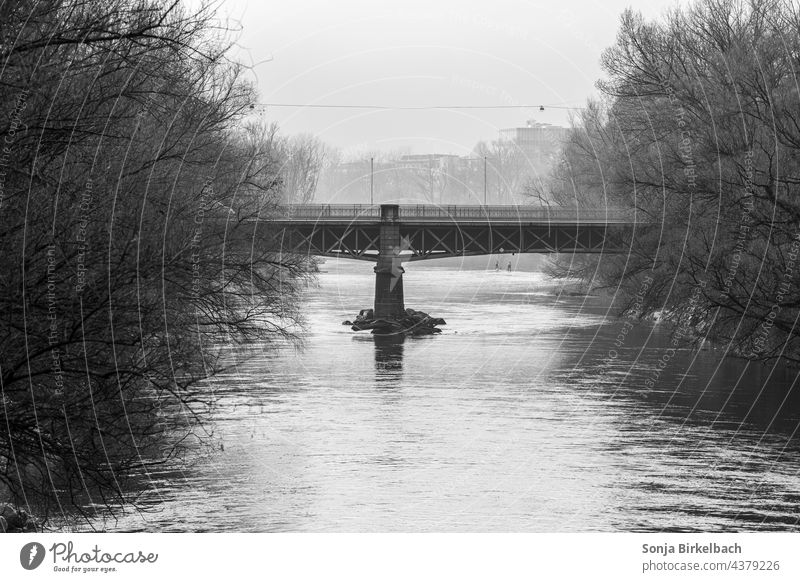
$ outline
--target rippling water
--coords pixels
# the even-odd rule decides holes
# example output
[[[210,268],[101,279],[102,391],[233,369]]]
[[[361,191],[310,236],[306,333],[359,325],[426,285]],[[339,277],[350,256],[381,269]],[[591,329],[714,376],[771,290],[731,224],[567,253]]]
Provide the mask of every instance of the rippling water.
[[[624,322],[607,316],[607,301],[597,297],[555,296],[538,273],[461,271],[411,263],[405,276],[406,305],[448,320],[441,336],[391,341],[353,333],[341,323],[372,303],[373,281],[372,264],[331,261],[306,300],[308,332],[303,349],[286,348],[241,361],[235,371],[210,382],[222,398],[214,429],[224,447],[201,464],[178,475],[153,476],[152,513],[128,515],[104,526],[113,531],[686,531],[799,530],[800,500],[800,400],[795,371],[721,359],[722,350],[678,351],[662,371],[652,391],[645,388],[670,342],[661,325],[639,323],[615,346]]]

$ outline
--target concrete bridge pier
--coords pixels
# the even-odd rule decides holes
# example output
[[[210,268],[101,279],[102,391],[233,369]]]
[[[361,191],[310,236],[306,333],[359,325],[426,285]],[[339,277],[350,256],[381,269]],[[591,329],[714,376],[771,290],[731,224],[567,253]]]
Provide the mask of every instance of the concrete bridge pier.
[[[374,318],[393,318],[405,316],[402,274],[405,272],[401,265],[401,243],[399,217],[399,205],[381,205],[381,214],[379,246],[377,265],[374,269],[376,276],[374,308]]]

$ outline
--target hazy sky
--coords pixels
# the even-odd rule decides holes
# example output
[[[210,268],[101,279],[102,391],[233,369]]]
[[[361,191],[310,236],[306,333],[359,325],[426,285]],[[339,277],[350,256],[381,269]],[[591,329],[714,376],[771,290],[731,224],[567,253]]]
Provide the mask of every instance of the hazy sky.
[[[252,76],[260,89],[262,103],[412,107],[470,105],[536,105],[532,108],[497,110],[377,110],[268,107],[263,118],[278,122],[285,133],[309,132],[355,156],[373,149],[389,150],[408,149],[417,153],[469,153],[477,141],[496,139],[499,128],[522,126],[529,119],[566,126],[570,107],[578,107],[595,92],[594,83],[602,74],[599,63],[602,49],[614,43],[620,12],[629,5],[649,17],[658,17],[677,0],[656,0],[634,3],[629,0],[555,0],[543,1],[411,0],[387,2],[325,1],[222,0],[221,13],[241,23],[239,59],[253,64]]]

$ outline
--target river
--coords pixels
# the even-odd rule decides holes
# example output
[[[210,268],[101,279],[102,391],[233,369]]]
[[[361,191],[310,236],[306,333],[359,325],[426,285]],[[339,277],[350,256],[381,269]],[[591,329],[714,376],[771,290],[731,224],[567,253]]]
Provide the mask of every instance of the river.
[[[722,358],[723,349],[677,350],[655,378],[671,338],[662,324],[638,322],[614,345],[626,324],[609,313],[607,298],[556,294],[541,273],[463,270],[416,263],[407,264],[405,279],[406,305],[447,320],[442,335],[384,342],[340,324],[371,304],[374,281],[371,264],[329,260],[304,302],[307,328],[303,346],[267,350],[239,362],[233,370],[208,382],[221,399],[213,427],[221,449],[187,470],[152,476],[147,513],[131,513],[95,526],[112,531],[357,532],[740,531],[765,530],[800,531],[800,403],[795,370]]]

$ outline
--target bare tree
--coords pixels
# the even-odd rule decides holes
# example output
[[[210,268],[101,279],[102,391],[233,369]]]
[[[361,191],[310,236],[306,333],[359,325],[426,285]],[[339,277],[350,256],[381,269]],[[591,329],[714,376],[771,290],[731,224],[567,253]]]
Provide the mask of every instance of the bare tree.
[[[207,441],[202,418],[214,401],[198,382],[221,369],[221,348],[291,336],[299,318],[295,303],[297,285],[308,265],[270,245],[263,223],[281,192],[280,161],[273,134],[237,124],[256,96],[237,65],[226,59],[228,45],[208,6],[190,12],[177,4],[146,0],[59,0],[52,2],[19,2],[0,5],[2,72],[0,76],[0,132],[3,136],[0,247],[0,388],[2,395],[0,442],[0,497],[43,517],[65,518],[89,507],[134,505],[152,467],[175,461],[188,449]]]
[[[487,169],[486,176],[489,202],[500,204],[508,204],[517,203],[527,180],[534,172],[531,165],[518,145],[512,142],[499,140],[490,142],[480,142],[474,147],[474,152],[477,157],[485,160]],[[481,188],[483,180],[481,175]]]
[[[327,149],[324,143],[315,136],[308,134],[301,134],[284,138],[280,142],[281,153],[283,160],[282,172],[286,202],[294,204],[306,204],[311,202],[314,198],[327,155]]]
[[[689,7],[675,9],[659,22],[647,22],[632,10],[623,14],[616,44],[603,53],[603,65],[608,75],[599,85],[607,100],[588,109],[575,129],[547,194],[556,199],[595,206],[626,204],[650,225],[637,229],[627,256],[604,257],[596,265],[595,280],[635,295],[645,274],[654,278],[646,291],[644,315],[658,311],[675,322],[683,336],[706,337],[728,343],[733,353],[756,358],[800,358],[800,339],[795,322],[800,304],[800,273],[796,261],[799,246],[800,208],[795,192],[800,181],[800,122],[796,79],[800,69],[796,56],[800,51],[800,9],[795,3],[775,0],[703,0]]]

